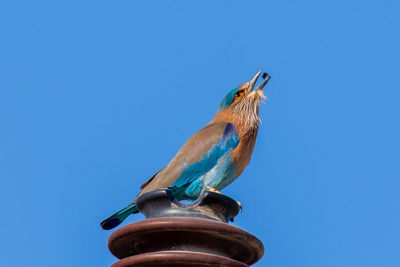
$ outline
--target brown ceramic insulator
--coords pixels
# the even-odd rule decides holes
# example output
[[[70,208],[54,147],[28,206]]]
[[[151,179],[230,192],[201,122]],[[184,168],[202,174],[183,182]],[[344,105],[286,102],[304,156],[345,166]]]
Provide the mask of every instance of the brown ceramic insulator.
[[[146,193],[137,199],[137,209],[146,216],[146,220],[130,224],[117,230],[110,235],[108,242],[109,251],[121,260],[115,263],[111,267],[153,267],[184,267],[214,267],[247,267],[257,261],[262,257],[264,250],[262,243],[253,235],[237,227],[228,224],[239,213],[239,207],[236,201],[224,195],[208,191],[199,199],[191,203],[182,203],[175,199],[168,189],[164,189]]]
[[[224,257],[203,253],[196,252],[174,251],[167,251],[161,252],[147,253],[129,257],[123,259],[110,266],[113,267],[149,267],[153,266],[162,267],[210,267],[214,266],[223,267],[248,267],[249,265]]]
[[[118,258],[123,260],[114,264],[113,267],[142,266],[247,266],[256,262],[262,257],[264,249],[262,243],[253,235],[237,227],[221,222],[213,220],[200,218],[180,217],[166,217],[150,219],[130,224],[119,229],[112,233],[108,241],[108,246],[111,252]]]

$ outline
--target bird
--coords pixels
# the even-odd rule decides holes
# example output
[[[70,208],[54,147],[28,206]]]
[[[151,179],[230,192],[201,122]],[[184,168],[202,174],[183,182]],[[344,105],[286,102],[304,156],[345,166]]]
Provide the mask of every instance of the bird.
[[[223,99],[214,117],[207,125],[192,136],[181,148],[167,166],[156,173],[140,187],[141,191],[129,205],[114,214],[100,223],[101,227],[106,231],[119,225],[130,215],[138,212],[136,205],[136,198],[147,192],[167,188],[177,200],[194,200],[200,197],[207,191],[212,191],[218,193],[240,176],[250,161],[257,137],[260,122],[259,109],[260,103],[267,98],[262,90],[272,76],[265,73],[261,76],[265,79],[255,88],[256,83],[263,70],[259,70],[248,82],[244,83],[230,91]]]

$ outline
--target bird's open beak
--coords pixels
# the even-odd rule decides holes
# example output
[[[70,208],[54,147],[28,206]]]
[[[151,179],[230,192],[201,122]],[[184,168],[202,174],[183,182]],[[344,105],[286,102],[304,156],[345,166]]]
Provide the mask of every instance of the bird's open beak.
[[[263,75],[264,81],[254,89],[256,83],[258,79],[262,72],[262,70],[260,70],[260,71],[256,73],[248,83],[249,86],[248,87],[247,92],[248,94],[254,90],[254,91],[261,90],[263,89],[271,77],[271,76],[265,73]]]
[[[262,70],[261,70],[255,74],[251,79],[249,82],[249,86],[247,92],[250,93],[253,89],[257,81],[257,80],[261,74],[262,72]]]

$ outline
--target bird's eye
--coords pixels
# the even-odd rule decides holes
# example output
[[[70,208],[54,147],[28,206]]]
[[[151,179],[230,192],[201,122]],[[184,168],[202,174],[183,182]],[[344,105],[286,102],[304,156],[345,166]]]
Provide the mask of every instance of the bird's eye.
[[[244,94],[244,90],[242,90],[237,92],[236,91],[234,98],[235,96],[235,100],[237,98],[241,98]]]

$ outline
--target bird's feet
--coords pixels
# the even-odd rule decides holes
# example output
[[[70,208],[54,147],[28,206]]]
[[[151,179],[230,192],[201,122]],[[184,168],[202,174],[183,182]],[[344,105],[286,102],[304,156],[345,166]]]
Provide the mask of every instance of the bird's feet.
[[[208,187],[207,185],[206,190],[220,194],[223,194],[221,192],[214,188],[209,186]]]
[[[221,192],[214,188],[209,186],[208,187],[207,185],[206,190],[220,194],[222,194]],[[239,207],[240,211],[241,213],[243,209],[243,206],[241,202],[237,201],[236,201]]]

